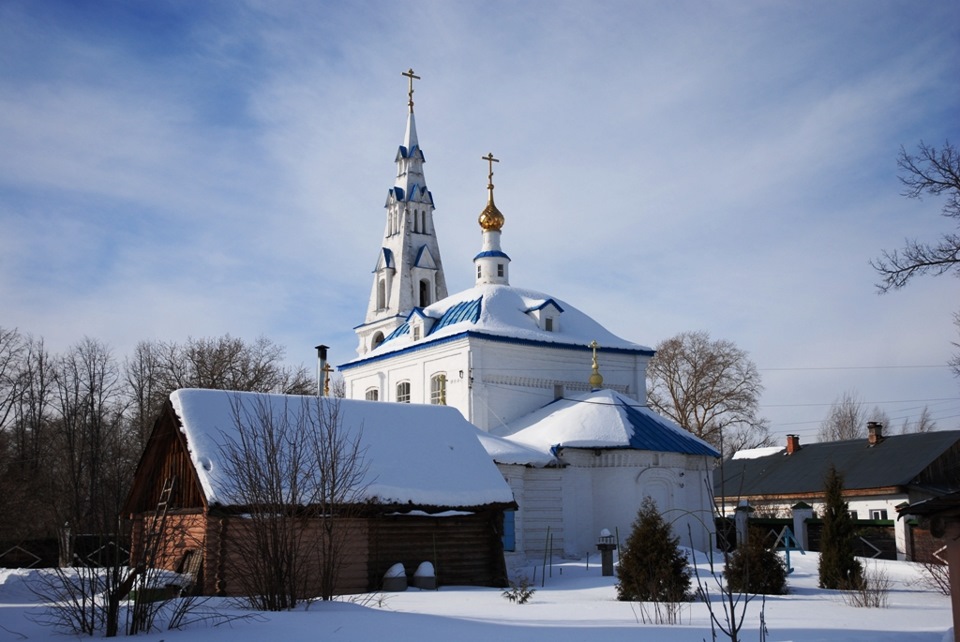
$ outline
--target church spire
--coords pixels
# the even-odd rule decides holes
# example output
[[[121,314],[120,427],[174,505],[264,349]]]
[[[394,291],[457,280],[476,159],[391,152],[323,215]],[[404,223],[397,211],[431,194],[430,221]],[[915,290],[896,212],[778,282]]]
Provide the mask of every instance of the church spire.
[[[433,220],[434,203],[432,194],[427,187],[423,170],[425,159],[418,140],[413,108],[413,81],[421,78],[410,69],[402,73],[408,80],[408,111],[405,134],[395,159],[397,169],[394,184],[388,191],[385,207],[386,215],[382,245],[377,255],[370,298],[364,323],[355,329],[359,338],[358,353],[360,357],[377,346],[395,329],[401,325],[415,308],[425,307],[448,295]]]
[[[479,216],[478,221],[482,231],[483,241],[481,252],[474,257],[474,263],[476,267],[476,285],[491,284],[509,285],[509,278],[508,274],[510,257],[501,250],[500,241],[501,230],[505,221],[504,216],[494,204],[493,163],[500,160],[493,157],[492,152],[481,158],[488,162],[488,201],[486,206]]]

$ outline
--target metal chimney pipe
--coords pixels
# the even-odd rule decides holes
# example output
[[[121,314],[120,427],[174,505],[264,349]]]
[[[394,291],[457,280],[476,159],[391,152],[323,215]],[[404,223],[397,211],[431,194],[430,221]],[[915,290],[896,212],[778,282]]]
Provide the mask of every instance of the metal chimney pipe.
[[[317,396],[323,396],[324,392],[324,379],[327,362],[327,354],[328,346],[322,344],[317,346],[316,345],[318,363],[317,364]]]

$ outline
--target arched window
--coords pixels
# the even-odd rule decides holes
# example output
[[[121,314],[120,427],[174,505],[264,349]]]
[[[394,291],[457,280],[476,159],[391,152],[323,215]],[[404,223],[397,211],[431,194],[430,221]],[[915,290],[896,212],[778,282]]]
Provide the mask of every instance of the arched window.
[[[431,304],[430,289],[430,283],[428,279],[422,279],[419,283],[419,302],[420,307],[425,307]]]
[[[375,401],[379,401],[379,392],[377,388],[368,388],[365,393],[365,400]]]
[[[385,308],[385,299],[386,295],[385,288],[385,279],[382,278],[378,280],[377,293],[377,309],[381,310]]]
[[[373,336],[371,344],[371,349],[375,349],[383,342],[384,338],[383,333],[378,331]]]
[[[441,373],[434,375],[431,379],[431,390],[430,403],[436,405],[446,405],[446,377],[445,373]]]
[[[399,403],[410,403],[411,397],[411,389],[410,382],[406,381],[397,384],[396,391],[396,401]]]

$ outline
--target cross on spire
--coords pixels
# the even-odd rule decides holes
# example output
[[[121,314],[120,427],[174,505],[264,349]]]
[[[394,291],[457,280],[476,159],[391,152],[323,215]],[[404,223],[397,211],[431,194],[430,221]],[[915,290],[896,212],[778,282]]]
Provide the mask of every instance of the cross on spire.
[[[489,168],[488,177],[488,189],[492,190],[494,186],[492,182],[493,172],[493,162],[500,162],[499,159],[494,158],[492,152],[488,152],[486,156],[482,157],[482,160],[488,161]]]
[[[414,90],[413,87],[413,83],[414,79],[418,80],[422,77],[415,75],[415,74],[412,68],[405,72],[402,72],[401,76],[402,75],[408,78],[409,82],[408,97],[409,97],[408,104],[410,113],[413,113],[413,108],[414,104],[413,97]]]

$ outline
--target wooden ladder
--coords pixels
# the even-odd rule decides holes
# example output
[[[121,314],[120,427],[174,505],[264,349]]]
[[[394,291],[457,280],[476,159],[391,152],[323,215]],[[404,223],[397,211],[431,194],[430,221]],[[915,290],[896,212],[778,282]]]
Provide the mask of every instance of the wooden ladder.
[[[171,496],[175,483],[176,477],[172,476],[165,479],[153,516],[149,530],[145,533],[142,560],[145,568],[151,568],[155,564],[158,547],[163,534]]]

